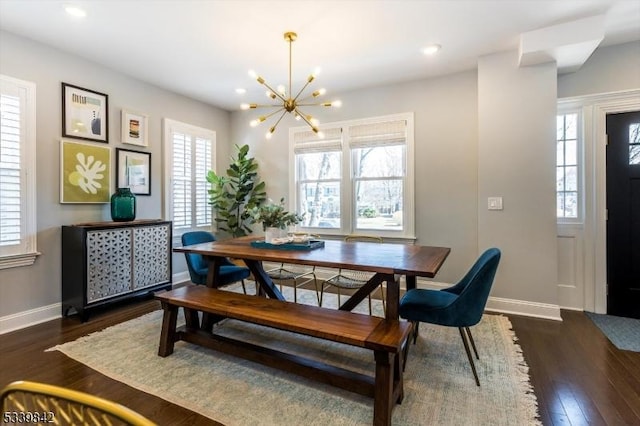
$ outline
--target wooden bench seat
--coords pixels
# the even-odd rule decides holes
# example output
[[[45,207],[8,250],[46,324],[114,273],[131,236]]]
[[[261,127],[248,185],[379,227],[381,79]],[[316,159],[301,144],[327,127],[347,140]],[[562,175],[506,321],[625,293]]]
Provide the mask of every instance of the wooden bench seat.
[[[175,342],[181,340],[196,344],[286,371],[374,398],[374,412],[373,425],[390,425],[392,411],[396,403],[401,403],[403,396],[402,363],[401,351],[407,340],[411,327],[409,323],[350,312],[334,310],[241,294],[200,286],[187,286],[155,295],[161,302],[164,314],[158,354],[164,358],[173,352]],[[375,377],[365,375],[291,354],[278,351],[216,334],[203,320],[204,326],[199,322],[198,311],[211,316],[216,320],[230,318],[327,340],[369,349],[373,351],[375,362]],[[178,307],[185,310],[186,325],[176,330]]]

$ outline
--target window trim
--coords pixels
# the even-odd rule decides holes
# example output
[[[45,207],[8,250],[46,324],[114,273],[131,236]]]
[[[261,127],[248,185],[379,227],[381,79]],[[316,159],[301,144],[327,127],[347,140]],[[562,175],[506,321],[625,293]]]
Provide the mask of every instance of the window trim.
[[[32,265],[41,253],[37,251],[37,226],[36,149],[36,83],[26,81],[0,74],[0,79],[2,83],[16,86],[18,90],[25,92],[24,141],[24,157],[21,151],[21,189],[24,190],[24,195],[21,199],[21,220],[25,222],[22,226],[24,235],[22,244],[24,248],[23,252],[18,254],[4,255],[0,254],[0,269],[4,269]]]
[[[333,128],[341,128],[343,141],[342,146],[341,207],[341,217],[340,228],[298,228],[322,235],[338,237],[353,234],[375,234],[391,241],[415,241],[415,161],[414,112],[409,112],[388,115],[341,121],[321,124],[318,128],[322,130]],[[348,131],[349,127],[395,120],[406,120],[406,136],[405,147],[406,175],[403,181],[403,220],[404,228],[402,232],[395,231],[373,230],[369,231],[356,229],[355,218],[353,214],[354,207],[353,203],[354,179],[352,167],[352,149],[348,142],[349,138]],[[298,196],[297,188],[298,168],[295,150],[294,137],[296,133],[309,131],[308,127],[302,126],[289,129],[289,209],[297,212]]]
[[[215,229],[215,222],[213,219],[213,210],[208,211],[211,216],[211,224],[204,226],[196,226],[192,225],[189,229],[182,229],[176,230],[173,221],[173,155],[173,141],[171,136],[174,131],[190,134],[192,136],[201,136],[206,139],[210,139],[212,144],[211,148],[212,156],[211,162],[212,170],[216,171],[216,131],[167,118],[163,118],[163,137],[164,157],[165,163],[163,168],[164,174],[163,198],[164,202],[163,210],[165,218],[172,221],[172,232],[174,241],[179,241],[183,233],[195,230],[205,230],[210,231]]]

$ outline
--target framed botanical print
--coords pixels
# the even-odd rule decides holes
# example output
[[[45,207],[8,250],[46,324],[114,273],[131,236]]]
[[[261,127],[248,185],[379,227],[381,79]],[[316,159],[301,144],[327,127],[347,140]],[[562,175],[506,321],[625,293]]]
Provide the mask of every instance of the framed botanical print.
[[[61,160],[60,203],[109,203],[111,194],[111,148],[87,143],[74,142],[61,140]]]
[[[108,143],[108,95],[62,82],[62,136],[65,137]]]
[[[122,142],[126,144],[136,145],[145,147],[148,146],[148,115],[125,110],[122,110],[122,122],[121,126],[122,136]]]
[[[151,170],[151,153],[116,148],[117,188],[125,187],[130,188],[131,192],[137,195],[151,195],[151,184],[150,180]]]

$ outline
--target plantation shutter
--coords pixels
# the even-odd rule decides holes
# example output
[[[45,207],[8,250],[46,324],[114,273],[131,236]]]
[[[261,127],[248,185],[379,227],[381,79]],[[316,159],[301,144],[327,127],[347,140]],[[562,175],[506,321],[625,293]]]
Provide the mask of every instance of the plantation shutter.
[[[173,179],[173,186],[172,190],[173,194],[173,225],[175,229],[188,228],[191,226],[191,196],[192,192],[191,181],[191,175],[192,171],[191,166],[191,137],[182,133],[173,133],[173,169],[172,173]]]
[[[186,231],[198,228],[211,230],[212,222],[212,209],[208,202],[211,184],[206,180],[207,173],[214,168],[215,142],[215,132],[194,126],[166,119],[165,138],[170,141],[171,146],[167,148],[170,155],[166,163],[170,165],[170,178],[168,182],[171,189],[167,195],[168,214],[173,222],[173,227],[176,232],[176,236]]]
[[[208,191],[211,185],[207,182],[206,177],[207,172],[213,169],[212,164],[212,145],[211,140],[200,138],[196,138],[195,149],[195,174],[194,178],[196,191],[195,192],[195,216],[196,226],[211,226],[212,208],[208,203]]]
[[[35,84],[5,76],[0,76],[0,249],[0,269],[32,264],[36,255],[36,235],[35,166]]]
[[[0,98],[1,121],[0,156],[0,246],[17,245],[21,243],[21,134],[21,114],[19,97],[2,94]]]

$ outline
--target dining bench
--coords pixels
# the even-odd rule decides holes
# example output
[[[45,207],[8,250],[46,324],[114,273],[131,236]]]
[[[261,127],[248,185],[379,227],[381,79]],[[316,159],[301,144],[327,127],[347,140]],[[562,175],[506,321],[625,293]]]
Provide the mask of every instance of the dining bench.
[[[393,408],[403,400],[403,362],[402,351],[406,343],[412,326],[408,322],[388,319],[356,313],[323,308],[211,288],[204,286],[187,285],[173,290],[156,294],[164,312],[158,355],[164,357],[172,355],[176,341],[185,341],[276,368],[373,398],[374,402],[373,425],[390,425]],[[199,313],[211,317],[224,328],[223,319],[233,319],[281,330],[372,350],[375,362],[375,375],[363,374],[332,365],[225,336],[216,333],[218,327],[208,328],[201,319]],[[185,316],[185,325],[177,328],[178,308],[183,308]]]

